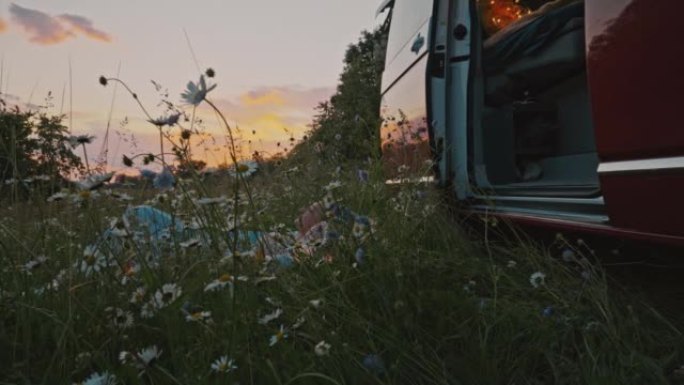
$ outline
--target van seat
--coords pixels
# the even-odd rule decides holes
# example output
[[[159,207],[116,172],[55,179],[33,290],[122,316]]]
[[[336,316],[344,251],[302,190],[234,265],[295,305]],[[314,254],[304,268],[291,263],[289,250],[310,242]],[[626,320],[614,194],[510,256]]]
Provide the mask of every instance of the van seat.
[[[584,68],[585,50],[583,7],[583,1],[574,1],[568,5],[548,11],[511,29],[506,28],[489,38],[485,43],[483,54],[483,70],[485,74],[485,96],[488,105],[499,105],[524,97],[524,93],[540,91],[578,73]]]

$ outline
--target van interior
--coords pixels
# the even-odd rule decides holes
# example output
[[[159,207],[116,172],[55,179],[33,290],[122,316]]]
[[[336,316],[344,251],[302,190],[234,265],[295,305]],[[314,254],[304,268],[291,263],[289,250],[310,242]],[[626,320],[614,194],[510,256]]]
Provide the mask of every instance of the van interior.
[[[479,39],[482,43],[477,45],[479,61],[472,93],[474,98],[473,133],[475,178],[480,188],[492,189],[498,194],[557,196],[595,196],[600,192],[597,171],[598,164],[587,84],[585,59],[584,4],[583,0],[561,0],[549,1],[537,0],[541,5],[534,9],[529,9],[517,19],[499,30],[488,31],[484,17],[493,17],[478,6],[480,14]],[[478,3],[495,4],[490,0],[479,0]]]

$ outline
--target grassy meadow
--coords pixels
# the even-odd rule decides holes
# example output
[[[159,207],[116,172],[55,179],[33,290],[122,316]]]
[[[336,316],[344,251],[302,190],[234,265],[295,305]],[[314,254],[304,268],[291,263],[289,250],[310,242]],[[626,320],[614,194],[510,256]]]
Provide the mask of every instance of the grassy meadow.
[[[160,172],[147,182],[130,186],[89,179],[59,190],[47,177],[13,180],[24,189],[4,197],[0,219],[0,384],[445,384],[678,384],[684,349],[682,332],[641,298],[611,283],[585,243],[558,234],[554,243],[541,248],[518,231],[503,237],[493,236],[510,225],[492,218],[474,218],[486,237],[472,235],[459,225],[462,219],[445,192],[430,185],[387,185],[377,153],[352,158],[348,153],[362,144],[372,149],[376,124],[372,117],[351,113],[355,102],[377,115],[378,94],[372,103],[364,101],[353,74],[358,59],[373,53],[373,43],[348,53],[338,97],[320,108],[319,125],[284,159],[239,160],[231,127],[224,123],[234,165],[213,173],[194,171],[187,147],[173,146],[176,157],[191,166],[183,173]],[[192,109],[204,103],[214,107],[207,95],[213,88],[202,80],[189,86],[182,98]],[[178,124],[178,114],[150,121],[156,128]],[[144,162],[162,163],[159,155],[144,155]],[[87,147],[86,137],[73,148]],[[118,80],[101,78],[104,85]]]
[[[583,246],[559,236],[553,254],[521,240],[488,242],[464,237],[441,192],[429,186],[385,186],[377,161],[343,164],[328,157],[335,147],[317,153],[305,143],[299,147],[299,162],[266,163],[231,175],[194,175],[178,180],[175,188],[162,191],[149,186],[125,190],[107,186],[94,192],[76,192],[52,203],[37,198],[3,207],[0,228],[0,377],[3,384],[111,383],[130,384],[570,384],[667,384],[671,372],[681,364],[682,333],[648,306],[621,290],[609,288],[601,268],[583,257]],[[298,235],[295,220],[316,201],[328,226],[306,238]],[[168,213],[173,223],[157,233],[130,208],[142,204]],[[485,220],[493,231],[505,224]]]

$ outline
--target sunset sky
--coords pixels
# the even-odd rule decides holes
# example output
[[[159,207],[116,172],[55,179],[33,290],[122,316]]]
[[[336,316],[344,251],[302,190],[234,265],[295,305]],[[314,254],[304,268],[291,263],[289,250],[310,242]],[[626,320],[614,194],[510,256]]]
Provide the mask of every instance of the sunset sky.
[[[346,47],[357,40],[362,30],[374,28],[374,13],[380,0],[203,0],[191,2],[176,0],[112,1],[94,0],[18,0],[14,2],[0,0],[0,56],[2,63],[0,91],[9,103],[43,105],[48,92],[52,91],[52,112],[70,114],[73,119],[72,134],[94,134],[97,138],[90,152],[93,159],[98,157],[115,87],[101,87],[97,80],[100,75],[115,77],[120,64],[120,78],[127,82],[153,116],[161,115],[160,96],[151,82],[155,81],[169,91],[169,100],[180,103],[180,94],[189,80],[197,81],[201,72],[211,66],[217,74],[213,81],[219,85],[209,96],[220,106],[230,121],[241,128],[245,152],[256,150],[272,153],[277,150],[275,143],[289,139],[288,129],[297,139],[302,136],[318,102],[325,100],[334,92]],[[121,166],[121,156],[158,150],[157,129],[145,122],[145,117],[132,98],[119,87],[115,97],[109,141],[109,164],[113,167]],[[204,113],[205,127],[217,139],[217,144],[208,141],[209,151],[196,150],[195,154],[214,165],[224,160],[223,152],[215,149],[224,140],[214,115]],[[197,59],[195,64],[190,45]]]

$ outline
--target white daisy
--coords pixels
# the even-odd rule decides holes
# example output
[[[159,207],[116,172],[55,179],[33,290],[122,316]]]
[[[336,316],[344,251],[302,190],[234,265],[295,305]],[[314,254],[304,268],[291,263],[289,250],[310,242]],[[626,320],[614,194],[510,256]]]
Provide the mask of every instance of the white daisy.
[[[191,322],[210,322],[211,320],[211,312],[209,311],[198,311],[196,312],[190,313],[186,315],[186,321]]]
[[[164,284],[161,289],[157,290],[154,296],[155,306],[159,309],[163,308],[174,302],[182,293],[182,288],[174,283],[170,284]]]
[[[69,193],[60,191],[54,194],[47,198],[47,202],[61,201],[69,196]]]
[[[47,261],[47,257],[46,257],[42,255],[34,259],[27,262],[22,266],[22,270],[30,275],[33,270],[34,270],[42,265]]]
[[[292,326],[292,329],[297,329],[303,325],[306,321],[306,318],[302,316],[301,318],[300,316]]]
[[[98,250],[97,246],[93,245],[90,245],[85,248],[82,260],[76,262],[74,266],[78,268],[83,273],[88,277],[94,273],[99,272],[105,267],[107,266],[107,261],[105,256]]]
[[[148,319],[153,318],[156,313],[156,309],[154,299],[150,300],[152,301],[145,302],[142,306],[140,310],[140,317],[144,319]]]
[[[190,104],[196,106],[200,104],[206,97],[207,93],[214,89],[216,86],[215,84],[207,88],[206,82],[204,76],[205,75],[201,75],[198,83],[188,82],[186,89],[181,95],[182,100]]]
[[[537,288],[545,283],[545,274],[541,272],[534,272],[530,277],[530,284],[535,288]]]
[[[331,345],[323,340],[314,346],[314,351],[317,356],[324,356],[329,355],[330,349],[331,349]]]
[[[217,373],[228,373],[238,368],[237,367],[233,359],[229,359],[226,355],[220,357],[211,364],[211,370]]]
[[[224,288],[227,284],[232,287],[233,283],[236,279],[239,281],[247,281],[247,277],[243,276],[238,276],[237,278],[229,274],[223,274],[218,278],[214,280],[205,286],[204,290],[205,292],[212,291],[217,291]]]
[[[201,245],[201,241],[200,238],[192,238],[186,241],[178,243],[183,248],[189,248],[199,246]]]
[[[161,356],[162,352],[156,345],[152,345],[139,351],[136,355],[140,362],[145,367],[149,367],[156,360]]]
[[[280,317],[283,313],[283,312],[281,308],[277,308],[276,310],[263,316],[258,319],[258,323],[264,325]]]
[[[144,287],[138,287],[132,294],[129,302],[133,304],[139,304],[143,302],[146,295],[146,288]]]
[[[108,307],[105,310],[108,314],[110,321],[114,327],[121,329],[126,329],[132,327],[134,322],[132,313],[119,308]]]
[[[127,218],[124,216],[120,218],[113,218],[110,222],[110,231],[113,236],[123,238],[129,237],[131,234],[130,228],[130,224]]]
[[[310,300],[309,303],[311,306],[317,309],[321,306],[322,302],[322,300],[320,299],[313,299],[315,300]]]
[[[115,376],[106,371],[101,374],[97,372],[93,373],[86,379],[79,384],[86,385],[113,385],[117,384],[117,380]]]
[[[329,191],[333,190],[342,186],[342,184],[341,182],[336,180],[331,182],[327,185],[323,187],[325,189],[323,190]]]
[[[231,166],[229,169],[229,173],[233,176],[240,175],[244,177],[248,177],[255,173],[258,169],[258,163],[254,161],[248,160],[250,161],[246,161],[238,162],[236,166]]]
[[[82,180],[76,181],[76,186],[81,190],[93,190],[98,188],[102,186],[106,182],[110,180],[114,174],[113,172],[110,172],[102,174],[95,174],[88,177]]]
[[[269,342],[269,346],[274,346],[274,345],[288,337],[288,335],[285,331],[284,326],[281,324],[279,329],[275,334],[271,336]]]

